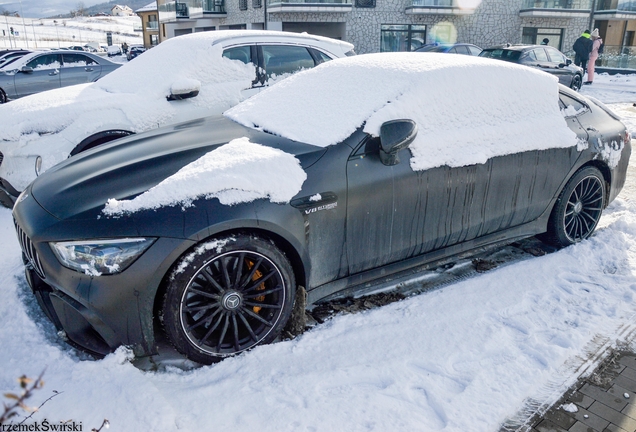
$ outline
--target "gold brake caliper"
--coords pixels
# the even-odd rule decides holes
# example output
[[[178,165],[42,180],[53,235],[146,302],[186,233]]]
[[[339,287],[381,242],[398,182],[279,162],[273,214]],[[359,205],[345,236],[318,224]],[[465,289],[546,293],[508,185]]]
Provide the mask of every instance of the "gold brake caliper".
[[[252,277],[252,281],[256,281],[262,277],[262,273],[257,269]],[[246,263],[249,270],[251,270],[254,265],[254,262],[246,259]],[[258,291],[265,291],[265,285],[263,281],[256,289]],[[253,306],[253,312],[258,314],[262,308],[258,306]],[[255,298],[256,301],[261,302],[265,301],[265,296],[260,296]]]

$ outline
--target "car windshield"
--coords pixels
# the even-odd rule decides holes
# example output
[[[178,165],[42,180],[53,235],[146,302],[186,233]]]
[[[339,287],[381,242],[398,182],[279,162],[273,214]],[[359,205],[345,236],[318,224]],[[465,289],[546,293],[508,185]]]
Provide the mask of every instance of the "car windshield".
[[[481,52],[479,56],[483,57],[492,58],[510,61],[518,61],[521,56],[521,51],[502,49],[488,49]]]

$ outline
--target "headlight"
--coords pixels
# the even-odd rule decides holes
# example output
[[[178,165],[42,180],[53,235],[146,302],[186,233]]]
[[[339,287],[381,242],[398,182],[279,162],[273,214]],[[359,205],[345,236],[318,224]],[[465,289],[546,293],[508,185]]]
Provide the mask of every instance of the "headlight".
[[[61,242],[50,242],[51,248],[62,265],[73,270],[93,276],[99,276],[103,274],[115,274],[124,270],[134,262],[155,240],[143,238],[124,238],[126,239]]]

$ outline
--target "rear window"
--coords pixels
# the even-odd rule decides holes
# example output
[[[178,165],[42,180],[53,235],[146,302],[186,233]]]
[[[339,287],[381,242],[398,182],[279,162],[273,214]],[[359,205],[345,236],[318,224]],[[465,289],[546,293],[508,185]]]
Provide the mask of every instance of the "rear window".
[[[483,51],[478,55],[482,57],[493,58],[510,61],[518,61],[522,53],[519,51],[503,49],[488,49]]]

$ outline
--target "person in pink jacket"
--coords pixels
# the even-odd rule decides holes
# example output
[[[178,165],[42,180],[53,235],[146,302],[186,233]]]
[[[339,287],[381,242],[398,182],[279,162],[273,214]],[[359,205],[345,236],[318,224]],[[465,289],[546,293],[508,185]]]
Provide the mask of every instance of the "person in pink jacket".
[[[595,62],[599,56],[599,49],[602,44],[602,40],[600,37],[598,29],[594,29],[590,36],[593,42],[587,65],[587,81],[583,83],[589,85],[593,83],[595,67]]]

